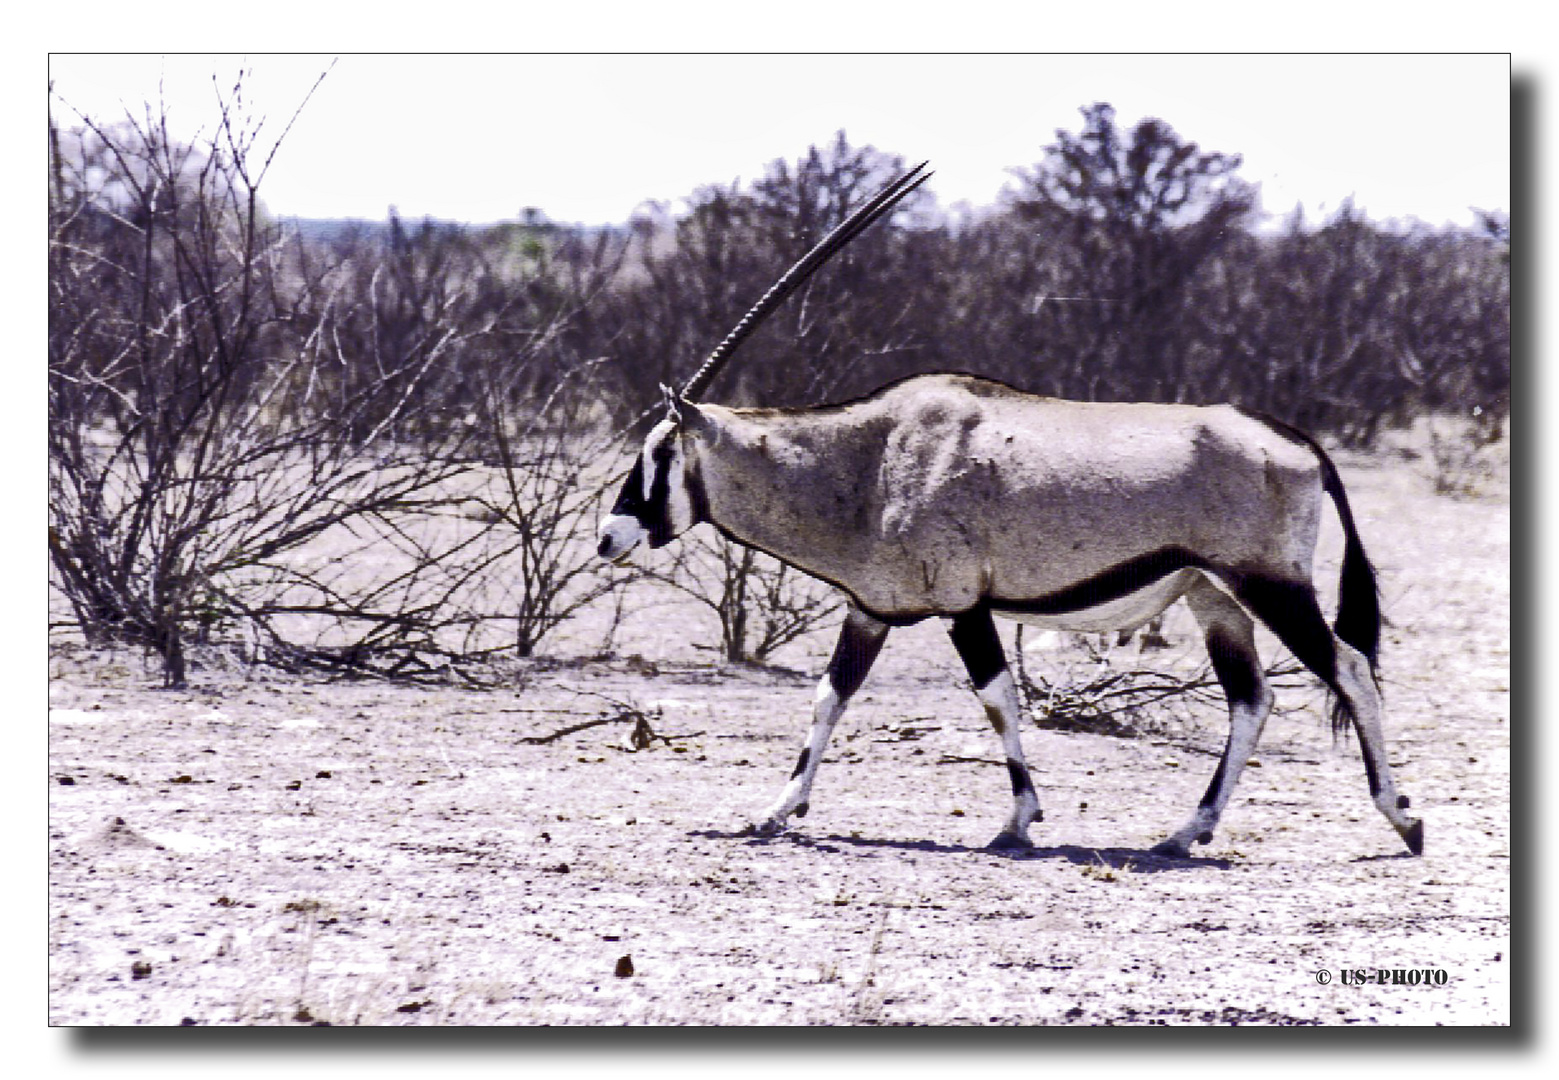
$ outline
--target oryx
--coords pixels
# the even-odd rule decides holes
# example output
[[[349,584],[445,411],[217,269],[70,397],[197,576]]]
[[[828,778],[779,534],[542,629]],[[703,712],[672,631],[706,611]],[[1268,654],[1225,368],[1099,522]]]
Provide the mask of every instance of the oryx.
[[[1387,761],[1376,676],[1380,621],[1376,583],[1336,468],[1319,444],[1294,428],[1232,406],[1085,403],[1039,397],[968,375],[913,377],[846,404],[806,409],[730,408],[694,401],[739,341],[815,267],[926,178],[922,165],[890,185],[780,279],[679,393],[666,390],[667,417],[654,427],[600,530],[599,555],[621,561],[643,540],[658,548],[699,522],[840,588],[850,600],[842,631],[815,698],[813,723],[792,776],[757,829],[772,835],[808,811],[808,795],[832,730],[893,628],[941,616],[1003,746],[1013,794],[1013,808],[992,848],[1026,847],[1030,823],[1042,817],[1020,741],[1022,711],[992,618],[999,615],[1049,627],[1098,632],[1138,627],[1183,596],[1198,621],[1231,713],[1228,743],[1206,793],[1187,822],[1152,850],[1183,857],[1193,840],[1206,844],[1255,745],[1273,701],[1253,639],[1258,619],[1336,695],[1338,724],[1351,720],[1359,736],[1371,796],[1414,854],[1422,851],[1423,823],[1407,815]],[[1346,538],[1336,630],[1325,622],[1311,577],[1324,492],[1334,505]]]

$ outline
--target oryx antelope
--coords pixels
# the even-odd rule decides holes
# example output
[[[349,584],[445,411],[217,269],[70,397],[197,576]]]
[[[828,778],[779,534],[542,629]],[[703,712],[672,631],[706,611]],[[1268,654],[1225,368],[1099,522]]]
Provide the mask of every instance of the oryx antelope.
[[[1207,791],[1188,820],[1153,849],[1158,854],[1186,855],[1193,840],[1207,844],[1266,721],[1273,699],[1255,648],[1254,621],[1263,622],[1335,695],[1340,723],[1351,720],[1358,734],[1372,799],[1415,855],[1422,851],[1423,823],[1407,815],[1388,764],[1375,671],[1380,625],[1376,584],[1336,469],[1320,445],[1294,428],[1231,406],[1084,403],[1038,397],[965,374],[914,376],[847,404],[805,409],[730,408],[693,401],[745,335],[825,259],[927,177],[923,164],[889,186],[780,279],[679,393],[666,390],[667,417],[654,427],[600,532],[599,555],[620,561],[642,541],[659,548],[698,522],[841,588],[850,601],[843,629],[815,697],[813,723],[793,774],[757,829],[771,835],[807,812],[809,793],[832,730],[881,649],[889,629],[937,616],[949,619],[951,637],[1005,751],[1013,807],[992,848],[1024,848],[1040,810],[1020,741],[1022,711],[993,621],[998,615],[1048,627],[1091,632],[1136,628],[1184,597],[1199,623],[1231,713],[1228,742]],[[1311,574],[1324,492],[1334,505],[1346,537],[1336,630],[1324,621]]]

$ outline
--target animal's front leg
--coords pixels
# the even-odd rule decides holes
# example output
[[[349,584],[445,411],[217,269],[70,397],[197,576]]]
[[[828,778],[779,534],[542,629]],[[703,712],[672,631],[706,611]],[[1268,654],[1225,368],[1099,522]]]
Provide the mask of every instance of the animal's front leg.
[[[780,797],[757,828],[760,833],[772,835],[783,831],[790,815],[805,816],[812,784],[835,725],[881,649],[888,630],[886,625],[852,607],[848,612],[827,671],[819,683],[814,701],[812,726],[795,768]]]
[[[996,850],[1026,849],[1032,845],[1028,835],[1029,823],[1043,819],[1019,738],[1022,712],[1013,680],[992,618],[988,610],[977,608],[954,618],[950,631],[953,642],[963,660],[990,722],[1002,740],[1013,797],[1013,809],[1003,828],[989,846]]]

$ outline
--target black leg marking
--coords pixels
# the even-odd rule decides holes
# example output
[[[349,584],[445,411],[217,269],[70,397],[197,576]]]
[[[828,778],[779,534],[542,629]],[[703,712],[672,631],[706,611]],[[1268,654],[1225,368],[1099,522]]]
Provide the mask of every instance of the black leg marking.
[[[1295,657],[1319,678],[1334,696],[1335,704],[1332,717],[1333,732],[1342,732],[1353,718],[1353,701],[1341,690],[1337,675],[1336,640],[1322,613],[1312,585],[1281,580],[1258,575],[1237,573],[1228,575],[1237,595],[1279,638]]]
[[[984,708],[989,721],[998,736],[1004,736],[1006,731],[1006,724],[1002,717],[1001,711],[993,705],[985,703]]]
[[[1374,764],[1369,753],[1365,751],[1363,758],[1370,794],[1372,799],[1378,795],[1380,790],[1379,779]]]
[[[1220,759],[1219,763],[1199,805],[1205,807],[1214,804],[1227,768],[1228,760],[1228,752],[1226,748]]]
[[[1258,702],[1263,677],[1258,658],[1237,638],[1215,627],[1206,634],[1206,643],[1214,671],[1232,709],[1236,705],[1254,706]],[[1228,751],[1227,746],[1200,804],[1204,807],[1213,805],[1229,768]]]
[[[1023,763],[1015,761],[1009,759],[1006,763],[1014,797],[1020,796],[1026,792],[1032,792],[1033,788],[1030,776],[1026,767]]]
[[[804,747],[801,751],[799,759],[791,775],[792,779],[802,774],[806,769],[810,759],[810,753],[809,749]]]
[[[1410,808],[1410,801],[1408,797],[1404,795],[1399,795],[1397,802],[1397,807],[1400,809],[1406,809]]]
[[[1008,665],[989,608],[980,606],[954,617],[950,632],[952,640],[977,690],[984,690]]]
[[[867,629],[861,627],[854,618],[847,616],[827,670],[830,683],[842,702],[854,694],[863,682],[872,664],[880,652],[886,638],[886,629],[878,627]]]
[[[1251,574],[1235,575],[1234,585],[1237,596],[1274,632],[1294,656],[1326,684],[1329,689],[1338,692],[1335,645],[1332,631],[1325,620],[1312,585]]]
[[[1261,682],[1263,677],[1258,658],[1244,647],[1239,640],[1215,628],[1206,635],[1206,643],[1215,674],[1231,706],[1237,704],[1254,705],[1259,699]]]

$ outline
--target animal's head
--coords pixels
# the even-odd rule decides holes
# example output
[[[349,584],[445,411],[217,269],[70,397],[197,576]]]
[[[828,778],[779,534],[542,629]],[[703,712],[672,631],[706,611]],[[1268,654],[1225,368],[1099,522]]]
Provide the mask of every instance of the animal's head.
[[[697,407],[663,385],[668,414],[649,433],[611,511],[599,527],[599,556],[614,561],[623,560],[646,538],[651,548],[661,548],[701,519],[683,437],[688,427],[701,418]]]

